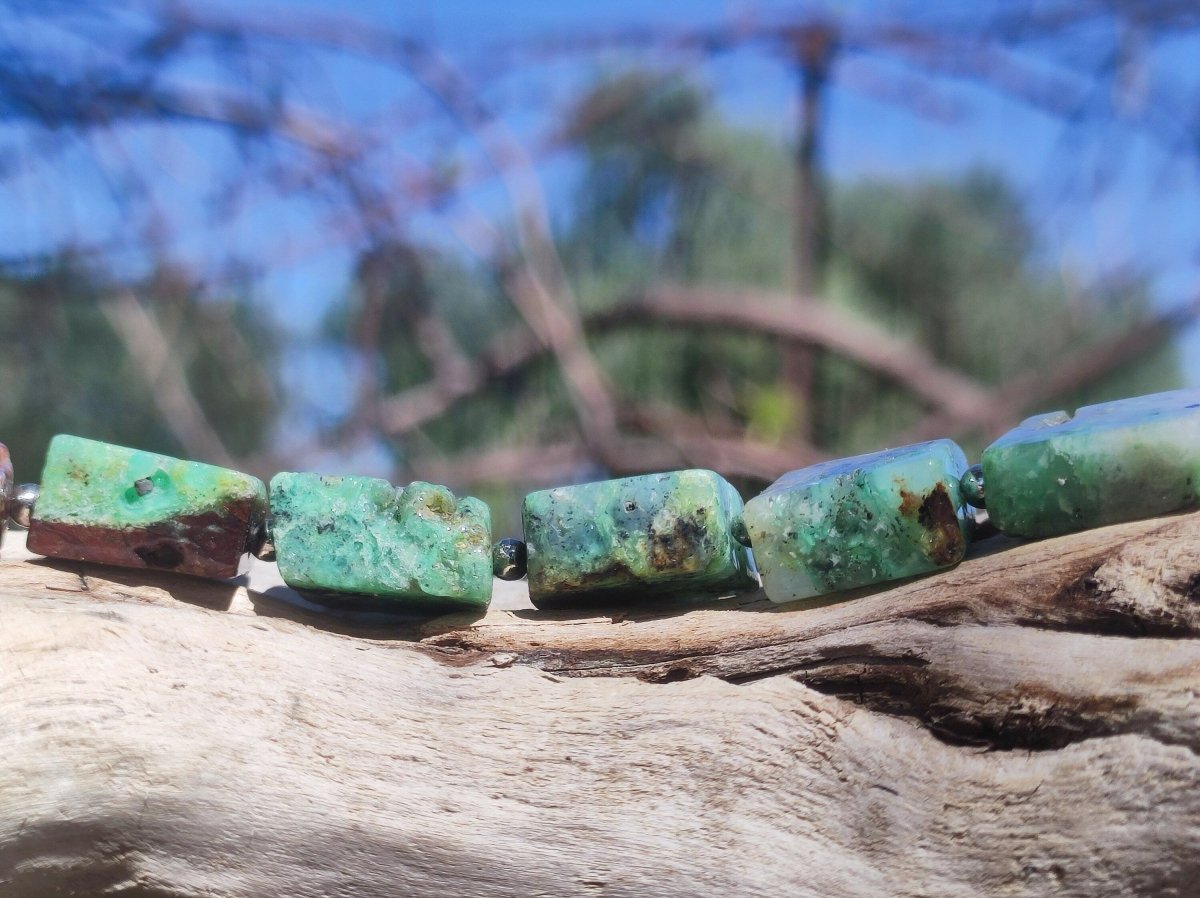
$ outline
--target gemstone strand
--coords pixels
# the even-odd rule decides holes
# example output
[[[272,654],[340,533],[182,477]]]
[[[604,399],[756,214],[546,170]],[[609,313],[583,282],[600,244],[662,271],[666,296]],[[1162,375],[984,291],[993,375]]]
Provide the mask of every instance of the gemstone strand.
[[[1192,388],[1032,416],[988,446],[973,468],[954,441],[937,440],[814,465],[785,474],[745,505],[734,486],[713,471],[693,469],[558,487],[528,494],[523,505],[524,539],[492,540],[489,508],[473,496],[457,498],[445,487],[418,482],[400,488],[376,478],[281,472],[266,486],[257,478],[232,470],[66,435],[51,440],[40,484],[15,485],[8,451],[0,444],[0,495],[10,520],[29,529],[29,550],[46,556],[217,578],[236,577],[247,554],[276,561],[286,584],[327,605],[374,599],[381,607],[426,613],[487,608],[494,579],[528,579],[530,598],[539,609],[625,603],[673,596],[716,597],[762,587],[770,601],[787,603],[931,573],[957,565],[976,533],[976,509],[986,508],[990,529],[1032,539],[1200,507],[1200,391]]]

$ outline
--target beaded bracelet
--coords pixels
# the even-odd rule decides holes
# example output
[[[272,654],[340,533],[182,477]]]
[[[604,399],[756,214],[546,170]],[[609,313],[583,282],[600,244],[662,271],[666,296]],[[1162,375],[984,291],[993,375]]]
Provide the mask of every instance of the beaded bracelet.
[[[9,452],[0,445],[0,492],[11,520],[29,529],[28,549],[58,558],[219,578],[236,577],[247,554],[277,562],[282,580],[305,596],[330,605],[358,599],[383,600],[391,608],[431,613],[488,606],[493,576],[512,581],[527,575],[530,598],[539,609],[674,594],[721,595],[759,586],[773,602],[788,602],[935,571],[959,563],[985,514],[994,528],[1017,537],[1045,537],[1194,507],[1200,503],[1200,390],[1180,390],[1031,417],[990,445],[973,468],[955,442],[942,439],[819,464],[786,474],[745,505],[734,487],[713,471],[687,469],[531,492],[523,503],[524,540],[503,539],[492,546],[489,507],[474,497],[457,498],[444,487],[418,481],[400,489],[377,478],[280,472],[266,485],[248,474],[67,435],[56,436],[50,444],[40,484],[14,487]]]

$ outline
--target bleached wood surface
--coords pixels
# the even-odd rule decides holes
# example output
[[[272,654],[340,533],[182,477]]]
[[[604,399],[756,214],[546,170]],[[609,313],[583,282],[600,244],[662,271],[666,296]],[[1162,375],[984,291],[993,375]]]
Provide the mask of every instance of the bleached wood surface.
[[[383,624],[315,615],[243,589],[73,564],[33,563],[7,543],[0,567],[0,894],[7,896],[724,896],[1200,895],[1200,516],[1188,514],[1024,545],[999,542],[951,572],[822,607],[773,606],[751,599],[584,616],[496,610],[481,618]]]

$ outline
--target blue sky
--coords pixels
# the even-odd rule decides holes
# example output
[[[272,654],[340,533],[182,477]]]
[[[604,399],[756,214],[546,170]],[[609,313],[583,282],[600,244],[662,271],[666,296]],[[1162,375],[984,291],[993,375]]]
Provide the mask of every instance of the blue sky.
[[[824,159],[830,176],[846,180],[868,177],[904,179],[958,172],[981,164],[1004,173],[1024,196],[1043,242],[1042,263],[1090,279],[1130,267],[1149,273],[1159,307],[1176,307],[1192,299],[1200,271],[1200,151],[1178,160],[1118,122],[1096,144],[1070,145],[1061,120],[990,90],[947,78],[938,91],[961,111],[952,124],[916,116],[906,108],[871,97],[859,87],[865,74],[884,84],[905,74],[899,66],[862,67],[851,55],[828,97]],[[0,220],[6,259],[68,243],[83,245],[130,227],[126,212],[113,198],[131,186],[119,180],[121,152],[131,158],[169,219],[171,250],[200,269],[210,269],[257,248],[277,254],[258,290],[282,324],[298,337],[311,336],[328,309],[343,297],[353,256],[344,247],[317,240],[314,216],[329,211],[250,187],[249,211],[227,226],[214,227],[208,215],[211,186],[236,159],[224,139],[194,128],[167,135],[129,129],[105,172],[94,161],[95,146],[70,145],[61,154],[48,154],[29,134],[8,126],[0,134],[21,148],[19,170],[0,187],[0,200],[11,212]],[[491,82],[489,60],[499,47],[556,35],[594,35],[627,27],[691,28],[757,20],[770,21],[816,6],[762,1],[733,3],[714,0],[609,1],[603,4],[467,0],[402,4],[365,0],[354,5],[353,15],[429,41],[481,80],[518,135],[532,144],[551,127],[563,99],[602,69],[638,59],[628,52],[544,62]],[[715,56],[699,70],[727,118],[788,141],[795,125],[794,85],[784,62],[757,47]],[[303,87],[306,100],[353,122],[410,91],[416,103],[420,95],[369,63],[322,56]],[[1198,42],[1191,36],[1161,43],[1135,70],[1141,81],[1126,90],[1134,103],[1152,100],[1160,83],[1179,89],[1195,85]],[[904,22],[959,13],[977,18],[980,5],[836,3],[819,7],[857,21],[887,16]],[[226,0],[196,8],[264,18],[346,10],[346,5],[319,0],[253,8]],[[298,386],[319,378],[336,412],[342,370],[319,354],[293,359],[289,380]],[[435,159],[447,126],[423,124],[397,143],[398,160],[406,154]],[[540,166],[552,204],[569,192],[575,172],[570,159],[559,156]],[[484,214],[504,216],[504,199],[494,184],[470,192],[468,205]],[[1096,158],[1112,150],[1123,162],[1102,192],[1092,195]],[[1200,385],[1200,332],[1193,328],[1183,341],[1188,382]],[[456,239],[436,215],[418,216],[414,226],[452,246]],[[180,76],[201,82],[208,74],[198,63]]]

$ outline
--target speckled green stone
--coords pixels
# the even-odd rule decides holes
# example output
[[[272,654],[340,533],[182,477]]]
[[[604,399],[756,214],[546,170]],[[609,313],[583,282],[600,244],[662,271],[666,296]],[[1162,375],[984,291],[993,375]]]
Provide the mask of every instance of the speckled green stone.
[[[989,446],[982,455],[989,518],[999,530],[1018,536],[1045,537],[1197,507],[1200,497],[1200,389],[1176,391],[1082,407],[1072,416],[1062,411],[1031,417]]]
[[[686,470],[563,487],[531,493],[525,499],[523,513],[530,597],[537,606],[544,607],[678,594],[721,594],[755,586],[746,549],[735,540],[732,531],[744,503],[733,486],[711,470]]]
[[[492,587],[492,555],[489,508],[473,496],[457,499],[444,487],[418,481],[400,489],[379,478],[326,476],[307,473],[279,473],[270,483],[274,546],[280,574],[289,586],[318,598],[357,596],[391,600],[394,607],[407,609],[482,608],[489,603]]]
[[[233,470],[68,435],[58,435],[51,440],[42,474],[39,497],[33,509],[28,544],[31,551],[48,556],[126,566],[145,567],[216,578],[236,576],[252,529],[262,521],[267,511],[266,488],[260,479]]]
[[[744,516],[767,597],[776,602],[786,602],[925,573],[957,563],[963,557],[969,536],[969,519],[958,484],[968,465],[961,449],[950,440],[939,440],[811,466],[786,474],[746,505]]]

